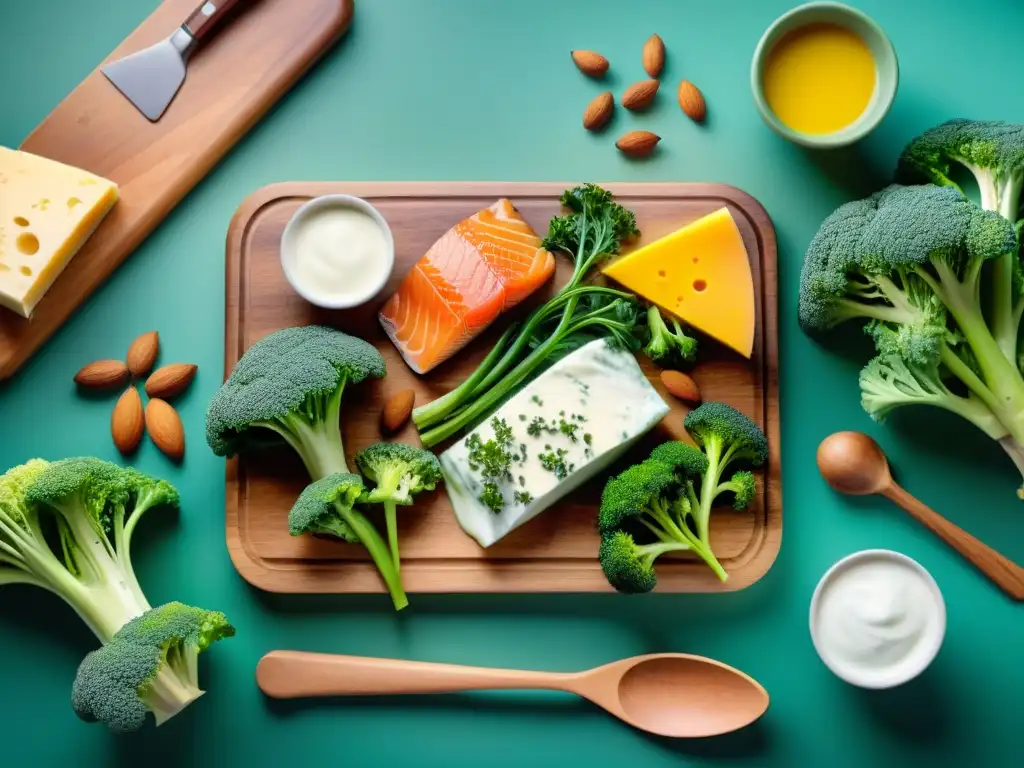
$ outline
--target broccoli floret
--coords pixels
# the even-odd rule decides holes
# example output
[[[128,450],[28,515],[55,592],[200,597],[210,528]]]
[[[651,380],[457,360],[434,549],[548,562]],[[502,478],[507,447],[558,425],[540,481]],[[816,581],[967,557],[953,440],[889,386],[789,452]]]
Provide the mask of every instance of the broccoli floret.
[[[362,477],[348,473],[337,473],[313,482],[303,490],[289,514],[289,527],[291,535],[298,536],[308,533],[333,535],[350,543],[362,545],[367,550],[379,571],[388,589],[396,609],[400,610],[408,605],[408,600],[403,588],[400,576],[386,544],[374,526],[355,506],[365,491]]]
[[[173,602],[153,609],[127,623],[103,647],[89,653],[80,664],[72,690],[72,704],[79,717],[88,722],[101,722],[117,733],[136,731],[144,725],[148,713],[152,711],[157,727],[177,714],[205,692],[198,685],[198,655],[218,640],[234,636],[235,630],[222,613],[200,609]]]
[[[1018,236],[1013,224],[994,210],[984,210],[970,201],[955,186],[891,186],[866,199],[846,204],[826,219],[808,249],[801,276],[799,316],[801,326],[809,333],[821,332],[847,320],[862,319],[880,354],[861,374],[862,402],[872,416],[880,420],[895,407],[910,404],[936,405],[958,414],[998,441],[1016,462],[1024,439],[1024,383],[1018,365],[1019,326],[1024,309],[1024,285],[1018,253]],[[944,157],[935,141],[968,130],[959,122],[921,138],[907,150],[902,162],[905,176],[912,165],[923,169],[925,156]],[[977,162],[983,151],[975,147],[971,156]]]
[[[59,596],[73,608],[104,645],[83,660],[72,700],[82,718],[105,721],[115,730],[132,730],[143,724],[147,707],[156,713],[158,723],[185,707],[199,692],[195,684],[194,653],[185,649],[168,649],[166,670],[159,671],[150,691],[144,684],[153,676],[143,672],[157,664],[154,649],[119,640],[123,637],[136,637],[141,628],[153,627],[150,616],[177,617],[178,611],[168,607],[153,612],[138,583],[130,559],[131,538],[138,521],[147,510],[159,506],[178,507],[179,495],[171,483],[94,458],[76,458],[53,462],[34,459],[0,476],[0,583],[34,584]],[[209,623],[221,614],[200,611]],[[195,694],[189,698],[183,692],[190,681]],[[140,703],[135,692],[142,690],[144,701]],[[180,627],[181,617],[171,622]]]
[[[206,417],[207,442],[217,456],[233,456],[269,430],[285,440],[300,456],[313,480],[349,471],[345,457],[340,427],[340,407],[346,385],[385,376],[386,366],[379,352],[370,343],[328,327],[315,325],[284,329],[259,340],[246,351],[209,405]]]
[[[0,583],[26,583],[41,586],[63,598],[74,609],[101,641],[109,640],[122,625],[150,608],[133,570],[130,557],[131,536],[141,516],[153,506],[177,506],[178,494],[170,484],[96,458],[74,458],[50,463],[37,459],[7,472],[0,480]]]
[[[969,170],[974,176],[979,186],[982,207],[998,212],[1006,218],[1016,222],[1018,217],[1021,188],[1024,183],[1024,125],[997,121],[953,119],[932,128],[908,143],[900,156],[897,169],[897,180],[908,184],[926,181],[937,185],[959,187],[950,176],[953,165],[958,164]]]
[[[700,449],[681,441],[670,441],[661,444],[652,451],[650,458],[670,465],[685,477],[700,477],[708,468],[708,458]]]
[[[602,535],[599,550],[599,562],[610,585],[620,592],[627,594],[638,594],[652,591],[656,587],[657,579],[653,564],[657,556],[670,546],[664,543],[637,545],[632,535],[624,531],[615,531]]]
[[[647,311],[647,341],[643,351],[652,361],[665,366],[676,366],[691,363],[695,360],[697,351],[697,341],[686,334],[675,317],[670,318],[672,329],[666,324],[658,307],[653,305]]]
[[[732,492],[734,496],[733,508],[739,511],[746,510],[756,493],[756,481],[753,473],[747,470],[741,470],[734,473],[730,480],[719,485],[719,492]]]
[[[648,514],[659,522],[674,525],[668,517],[667,500],[679,483],[672,467],[662,462],[649,459],[630,467],[608,481],[603,490],[599,510],[598,525],[601,533],[608,533],[619,529],[629,520],[641,518]]]
[[[429,451],[402,443],[376,443],[356,454],[356,463],[363,476],[375,483],[375,487],[364,494],[361,500],[366,503],[378,503],[384,506],[389,546],[396,569],[400,569],[396,505],[407,506],[413,504],[413,496],[425,490],[434,490],[442,478],[441,466],[436,456]]]

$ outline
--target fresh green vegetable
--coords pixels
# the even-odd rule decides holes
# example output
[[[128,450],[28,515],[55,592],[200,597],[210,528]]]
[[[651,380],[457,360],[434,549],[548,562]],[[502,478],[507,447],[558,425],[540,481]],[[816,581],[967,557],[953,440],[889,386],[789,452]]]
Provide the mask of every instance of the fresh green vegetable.
[[[697,350],[697,340],[687,335],[676,318],[669,318],[673,328],[668,327],[658,307],[652,304],[647,311],[647,341],[643,351],[652,361],[666,367],[675,367],[695,362]]]
[[[280,437],[297,452],[314,480],[339,472],[348,473],[340,428],[340,413],[342,398],[347,385],[385,376],[385,363],[378,351],[369,343],[331,328],[315,325],[283,329],[259,340],[246,351],[209,405],[206,418],[207,442],[217,456],[231,456],[266,438]]]
[[[353,544],[361,544],[368,552],[386,584],[396,609],[401,610],[407,606],[408,602],[398,570],[387,545],[375,527],[356,506],[365,490],[362,478],[351,473],[337,473],[314,481],[303,490],[290,512],[288,519],[291,535],[316,534],[335,536]]]
[[[733,506],[739,510],[745,509],[755,496],[755,480],[752,473],[745,470],[737,471],[727,480],[722,480],[728,468],[740,461],[756,466],[763,464],[767,457],[767,442],[763,433],[750,419],[730,406],[717,402],[708,402],[689,412],[683,424],[700,448],[678,441],[667,442],[654,449],[649,458],[609,480],[604,489],[598,515],[598,527],[602,537],[598,559],[611,586],[624,593],[648,592],[656,585],[655,560],[668,551],[691,551],[700,556],[723,582],[729,577],[712,551],[709,533],[712,508],[722,494],[731,493],[734,497]]]
[[[396,570],[400,570],[400,561],[397,525],[397,505],[408,506],[413,504],[413,497],[424,491],[434,490],[442,478],[441,464],[433,453],[404,443],[376,443],[356,454],[356,464],[364,477],[374,482],[376,486],[364,494],[360,501],[384,505],[389,546]]]
[[[151,608],[138,582],[130,558],[131,538],[140,519],[150,508],[178,506],[179,496],[171,483],[94,458],[75,458],[54,462],[34,459],[0,476],[0,584],[26,584],[38,586],[64,599],[105,646],[84,659],[75,688],[75,709],[87,719],[99,719],[117,730],[132,730],[144,724],[146,710],[154,712],[158,725],[178,712],[200,693],[194,664],[170,663],[157,674],[140,679],[145,684],[141,703],[122,711],[113,692],[104,704],[104,692],[125,684],[139,673],[139,655],[132,649],[125,650],[116,639],[131,625],[149,627],[174,608]],[[179,610],[192,616],[223,616],[183,606]],[[230,635],[225,620],[221,637]]]
[[[85,721],[105,723],[115,733],[139,730],[144,724],[148,713],[152,712],[158,727],[204,694],[198,683],[198,656],[217,640],[234,636],[235,630],[222,613],[200,609],[173,602],[153,609],[129,621],[102,647],[89,653],[79,667],[72,691],[72,704],[79,717]]]
[[[636,345],[637,307],[632,294],[583,282],[599,262],[618,252],[622,242],[638,234],[634,214],[615,202],[609,192],[591,183],[566,191],[560,200],[569,213],[552,218],[544,245],[550,250],[563,252],[574,260],[574,271],[567,283],[546,303],[533,311],[523,323],[510,327],[480,365],[461,385],[444,396],[415,410],[412,417],[420,431],[423,444],[430,447],[483,420],[509,396],[554,359],[598,337],[605,337],[631,348]]]
[[[1024,474],[1024,384],[1018,362],[1019,326],[1024,307],[1024,290],[1015,225],[998,213],[978,207],[953,186],[924,185],[910,186],[892,185],[866,199],[848,203],[826,218],[808,250],[801,277],[799,320],[808,333],[820,333],[849,320],[864,321],[879,353],[859,374],[863,406],[872,417],[881,421],[897,407],[916,404],[934,405],[962,416],[1000,444]],[[902,160],[903,174],[932,154],[942,171],[949,170],[940,158],[960,156],[951,144],[947,154],[934,153],[934,136],[911,143]],[[1012,185],[1003,184],[983,195],[985,199],[999,197],[1001,207],[1015,194]]]

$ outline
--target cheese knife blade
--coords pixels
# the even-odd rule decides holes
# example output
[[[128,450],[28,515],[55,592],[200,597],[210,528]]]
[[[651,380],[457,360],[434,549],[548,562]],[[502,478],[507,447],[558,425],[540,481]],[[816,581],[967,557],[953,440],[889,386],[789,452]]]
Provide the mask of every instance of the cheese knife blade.
[[[239,0],[208,0],[195,10],[183,24],[166,39],[150,47],[108,64],[101,70],[107,78],[144,116],[154,123],[160,119],[176,96],[185,80],[188,60],[198,44],[210,36],[221,19]]]

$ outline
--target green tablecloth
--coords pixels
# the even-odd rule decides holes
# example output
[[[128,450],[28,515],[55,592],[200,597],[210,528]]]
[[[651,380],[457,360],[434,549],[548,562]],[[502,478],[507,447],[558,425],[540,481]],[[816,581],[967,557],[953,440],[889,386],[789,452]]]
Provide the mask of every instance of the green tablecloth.
[[[78,397],[69,380],[81,363],[118,354],[142,330],[160,329],[166,360],[193,360],[201,373],[181,407],[191,444],[186,464],[175,470],[147,443],[136,464],[179,484],[184,502],[180,520],[145,520],[134,548],[139,577],[154,604],[174,599],[226,610],[240,633],[204,658],[205,698],[167,726],[118,739],[76,720],[69,703],[70,680],[93,639],[59,601],[29,588],[0,588],[0,762],[13,766],[183,765],[314,766],[704,765],[782,766],[1017,765],[1024,694],[1024,614],[929,534],[884,502],[851,502],[832,495],[814,469],[814,451],[821,438],[837,428],[864,429],[880,439],[908,489],[1013,558],[1024,562],[1024,510],[1012,494],[1019,477],[1001,450],[942,412],[916,412],[874,426],[858,406],[857,360],[817,346],[799,332],[795,319],[798,272],[804,248],[819,222],[835,205],[883,185],[906,138],[952,115],[1024,121],[1019,59],[1024,7],[1010,0],[864,0],[858,4],[888,30],[900,56],[903,82],[891,114],[871,137],[850,150],[816,155],[783,142],[760,123],[747,86],[750,56],[763,29],[790,4],[784,0],[602,2],[535,0],[504,3],[463,0],[361,0],[349,36],[197,189],[14,381],[0,389],[0,467],[28,459],[89,454],[117,458],[107,431],[111,402]],[[779,240],[784,523],[782,554],[766,577],[748,590],[725,596],[415,596],[413,609],[395,616],[383,597],[273,597],[251,589],[235,574],[224,547],[223,466],[203,445],[203,411],[222,373],[223,233],[243,197],[266,183],[295,179],[405,180],[442,179],[717,181],[735,184],[759,198],[775,220]],[[755,675],[772,694],[771,709],[757,726],[731,737],[688,744],[644,737],[585,704],[553,695],[504,695],[281,705],[266,702],[252,680],[259,655],[278,647],[558,670],[583,668],[635,653],[671,650],[709,654]],[[903,689],[882,693],[855,691],[829,674],[813,653],[807,629],[807,605],[816,580],[838,557],[865,547],[892,547],[920,560],[936,577],[948,601],[948,640],[930,671]],[[150,12],[158,0],[11,0],[0,13],[0,144],[16,146],[53,106]],[[631,121],[665,136],[660,159],[628,163],[612,148],[613,136],[591,137],[579,125],[583,107],[598,88],[579,79],[568,58],[569,48],[598,48],[616,63],[618,86],[640,73],[639,48],[653,31],[669,45],[668,82],[687,76],[703,88],[710,105],[704,130],[679,116],[670,86],[654,112]]]

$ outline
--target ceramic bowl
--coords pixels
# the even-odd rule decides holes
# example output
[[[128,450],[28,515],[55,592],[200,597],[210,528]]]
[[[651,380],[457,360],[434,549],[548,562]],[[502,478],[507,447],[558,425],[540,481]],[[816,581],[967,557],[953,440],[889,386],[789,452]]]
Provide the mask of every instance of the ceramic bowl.
[[[941,648],[946,632],[946,613],[945,602],[937,583],[928,571],[914,559],[895,551],[883,549],[869,549],[853,553],[836,562],[821,578],[812,596],[810,607],[810,633],[815,650],[827,668],[839,678],[854,686],[870,689],[887,689],[901,685],[919,676],[932,662]],[[887,563],[899,566],[916,575],[928,596],[933,614],[930,624],[930,634],[921,639],[910,658],[889,666],[877,666],[869,668],[844,662],[823,640],[821,625],[821,606],[825,593],[838,578],[852,570],[872,563]],[[872,610],[885,611],[887,603],[880,601],[871,605]]]
[[[372,205],[362,198],[343,194],[333,194],[313,198],[299,208],[288,222],[282,234],[280,249],[281,264],[286,278],[293,289],[307,301],[316,306],[328,309],[346,309],[362,305],[374,298],[384,287],[394,268],[395,251],[392,231],[382,214]],[[300,280],[295,270],[296,251],[295,244],[297,232],[303,223],[313,215],[326,209],[338,207],[355,209],[369,216],[382,230],[386,246],[384,256],[386,263],[381,279],[364,293],[332,298],[318,294]]]
[[[751,65],[751,86],[756,106],[765,122],[779,135],[800,145],[812,148],[835,148],[852,144],[872,131],[885,116],[894,100],[899,80],[898,60],[893,45],[881,27],[863,12],[838,2],[812,2],[792,9],[774,21],[759,41]],[[868,46],[876,65],[876,87],[867,108],[855,122],[838,131],[826,134],[809,134],[793,130],[781,122],[770,108],[764,95],[762,78],[768,56],[778,42],[789,33],[809,25],[822,23],[835,24],[846,28],[858,35]]]

